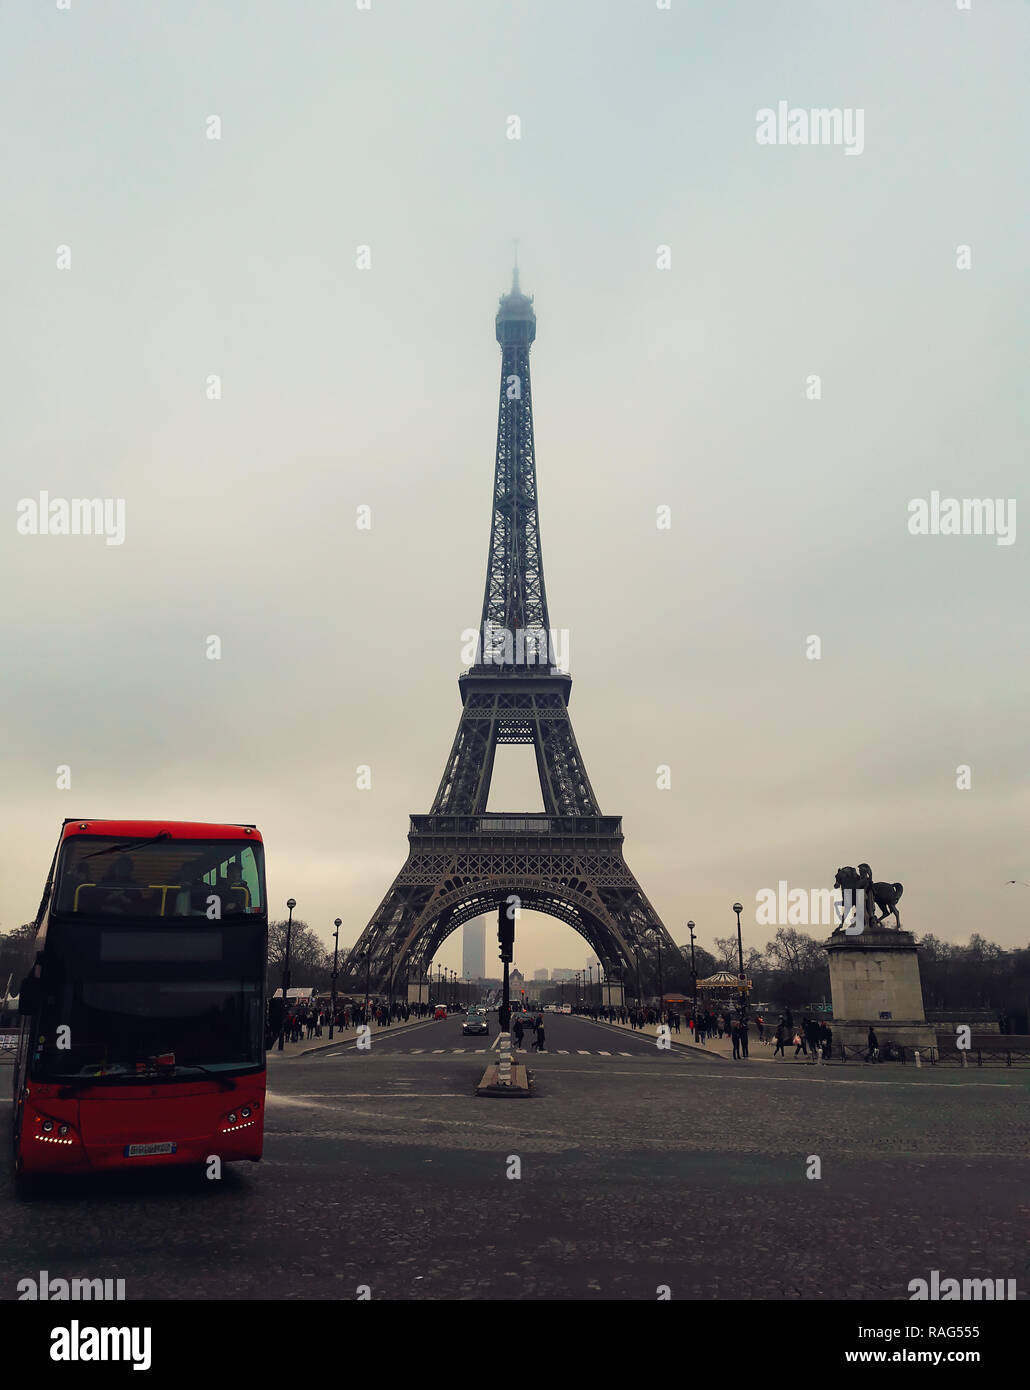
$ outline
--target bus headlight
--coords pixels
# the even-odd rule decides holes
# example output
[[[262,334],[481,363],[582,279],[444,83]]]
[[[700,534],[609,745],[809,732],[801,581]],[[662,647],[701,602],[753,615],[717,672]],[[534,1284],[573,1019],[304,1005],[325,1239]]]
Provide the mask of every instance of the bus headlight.
[[[258,1102],[254,1101],[246,1105],[242,1106],[237,1110],[229,1112],[225,1117],[221,1126],[221,1133],[225,1134],[254,1126],[256,1122],[254,1115],[258,1108]]]
[[[34,1137],[37,1142],[53,1145],[60,1145],[65,1146],[72,1145],[76,1142],[77,1136],[73,1129],[68,1123],[57,1121],[37,1113],[35,1118],[39,1128]]]

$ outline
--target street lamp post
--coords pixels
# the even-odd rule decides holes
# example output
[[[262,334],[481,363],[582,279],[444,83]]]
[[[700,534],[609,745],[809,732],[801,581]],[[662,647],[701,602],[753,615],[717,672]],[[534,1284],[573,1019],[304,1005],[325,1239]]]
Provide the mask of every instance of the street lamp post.
[[[287,902],[289,913],[287,935],[282,976],[282,1008],[278,1047],[279,1052],[284,1049],[284,1036],[290,975],[289,964],[292,927],[292,914],[297,902],[291,897]]]
[[[593,1005],[593,968],[592,965],[588,967],[588,1007],[592,1009]]]
[[[364,953],[366,969],[366,982],[364,1009],[364,1024],[368,1026],[370,988],[370,966],[371,948],[369,943],[364,949]]]
[[[394,968],[395,946],[391,945],[390,950],[390,975],[389,980],[388,1017],[392,1019],[394,991]]]
[[[342,919],[338,918],[334,921],[335,930],[334,935],[334,955],[331,982],[331,1007],[329,1025],[329,1041],[333,1040],[334,1034],[334,1026],[337,1008],[338,943],[339,931],[342,924]]]
[[[746,1024],[747,1018],[747,992],[743,962],[740,915],[744,907],[738,902],[734,902],[733,907],[737,920],[738,956],[738,1016],[742,1026]]]
[[[658,1008],[659,1019],[661,1016],[664,999],[664,994],[662,968],[662,958],[661,943],[659,939],[657,946],[657,962],[659,991]]]
[[[693,1001],[693,1016],[696,1035],[697,1023],[697,976],[695,962],[695,924],[691,919],[687,925],[690,934],[691,966]]]

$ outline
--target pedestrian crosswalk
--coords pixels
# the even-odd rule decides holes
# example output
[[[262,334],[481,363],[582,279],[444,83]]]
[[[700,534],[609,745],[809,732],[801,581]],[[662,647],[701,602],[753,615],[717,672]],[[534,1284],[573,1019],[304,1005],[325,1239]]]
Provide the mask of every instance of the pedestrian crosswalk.
[[[651,1052],[638,1052],[576,1049],[574,1052],[567,1049],[545,1049],[542,1055],[532,1049],[521,1048],[516,1050],[516,1055],[521,1056],[553,1055],[582,1057],[625,1058],[646,1056],[651,1059]],[[388,1055],[432,1056],[457,1055],[469,1054],[480,1055],[493,1051],[484,1047],[460,1047],[449,1049],[400,1048],[391,1047],[379,1049]],[[354,1053],[355,1049],[352,1045],[349,1049],[324,1053],[324,1058],[331,1060]],[[368,1051],[376,1052],[375,1045]]]

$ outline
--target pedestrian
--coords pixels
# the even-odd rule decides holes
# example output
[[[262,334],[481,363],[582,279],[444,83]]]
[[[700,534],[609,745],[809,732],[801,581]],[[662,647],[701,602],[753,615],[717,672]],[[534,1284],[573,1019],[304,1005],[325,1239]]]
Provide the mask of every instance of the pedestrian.
[[[733,1059],[740,1060],[740,1034],[738,1024],[734,1021],[731,1027],[732,1055]]]
[[[545,1029],[542,1021],[538,1023],[536,1031],[535,1047],[538,1052],[545,1051]]]
[[[723,1038],[725,1023],[725,1018],[721,1013],[716,1020],[717,1024],[718,1036],[720,1040]]]
[[[756,1023],[758,1040],[763,1043],[765,1042],[763,1017],[759,1014],[756,1018]]]
[[[512,1027],[512,1033],[516,1050],[522,1046],[524,1033],[523,1025],[520,1020],[516,1020]]]
[[[868,1062],[877,1062],[879,1059],[879,1048],[877,1038],[871,1025],[868,1030],[867,1041],[868,1050],[865,1060]]]
[[[781,1017],[776,1029],[775,1037],[776,1043],[773,1056],[780,1055],[785,1056],[784,1045],[788,1034],[785,1022]]]
[[[793,1036],[793,1041],[795,1045],[795,1051],[794,1055],[795,1059],[805,1046],[804,1038],[801,1032],[796,1032]]]
[[[739,1026],[739,1036],[741,1053],[743,1059],[747,1059],[749,1055],[748,1047],[749,1041],[747,1023],[746,1019],[742,1019]]]

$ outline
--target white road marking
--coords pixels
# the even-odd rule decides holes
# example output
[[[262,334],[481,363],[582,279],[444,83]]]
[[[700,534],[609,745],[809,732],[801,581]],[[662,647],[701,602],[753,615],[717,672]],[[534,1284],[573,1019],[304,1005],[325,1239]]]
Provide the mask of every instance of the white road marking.
[[[613,1055],[609,1052],[601,1050],[598,1054],[599,1055],[608,1057]]]
[[[568,1051],[566,1050],[558,1049],[560,1050],[557,1050],[559,1055],[569,1055]]]
[[[433,1049],[433,1055],[442,1055],[446,1050],[444,1049]]]
[[[593,1055],[588,1051],[582,1050],[578,1050],[577,1055]]]
[[[426,1050],[419,1048],[421,1049],[412,1049],[410,1050],[412,1054],[421,1054]]]
[[[630,1057],[634,1055],[634,1054],[627,1052],[619,1052],[618,1055],[625,1057]]]

